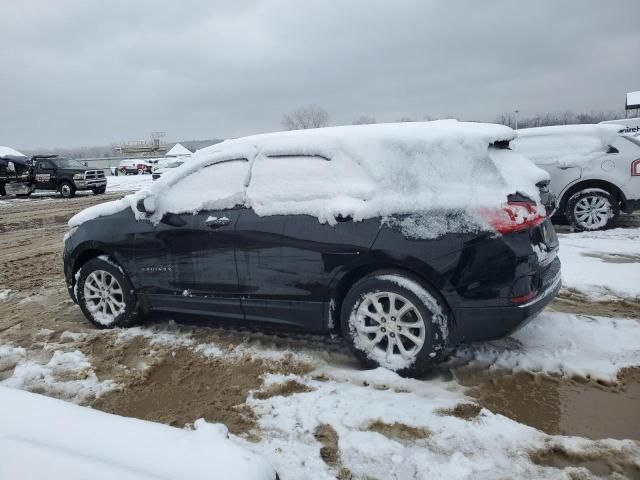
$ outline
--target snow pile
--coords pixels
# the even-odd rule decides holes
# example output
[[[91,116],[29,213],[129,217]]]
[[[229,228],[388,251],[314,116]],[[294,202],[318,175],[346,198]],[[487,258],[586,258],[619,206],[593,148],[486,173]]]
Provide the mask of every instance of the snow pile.
[[[594,300],[623,299],[640,300],[640,282],[638,282],[640,267],[640,228],[626,229],[620,228],[602,231],[574,233],[570,234],[559,234],[560,248],[559,254],[562,263],[563,288],[578,291]]]
[[[0,158],[3,158],[8,156],[11,157],[26,157],[24,154],[16,150],[9,147],[4,146],[0,146]]]
[[[338,216],[352,216],[354,220],[442,209],[467,211],[471,209],[499,208],[511,193],[520,192],[539,202],[537,182],[548,179],[548,174],[513,152],[490,147],[492,143],[512,140],[516,132],[504,126],[447,120],[432,122],[336,127],[259,135],[226,141],[198,151],[189,162],[165,174],[147,189],[127,199],[139,219],[145,216],[136,211],[138,200],[144,199],[146,210],[154,212],[150,220],[158,222],[166,212],[180,213],[195,212],[204,208],[226,208],[239,204],[253,208],[258,215],[307,214],[332,224]],[[104,210],[92,210],[81,221],[104,214]],[[81,220],[74,217],[69,224],[77,225]]]
[[[58,350],[54,351],[50,359],[44,363],[36,358],[35,354],[21,347],[12,347],[0,344],[0,371],[5,371],[13,367],[13,374],[0,382],[3,386],[32,391],[42,392],[77,403],[85,403],[92,400],[115,387],[115,383],[110,380],[99,381],[91,364],[83,353],[79,351],[65,352]]]
[[[640,323],[634,319],[620,319],[558,313],[545,312],[507,339],[470,346],[458,352],[458,358],[488,364],[495,368],[515,369],[573,376],[587,377],[608,382],[615,382],[618,371],[623,368],[640,365]]]
[[[584,164],[606,153],[610,145],[616,138],[621,127],[617,125],[569,125],[531,128],[518,130],[516,139],[511,142],[511,148],[539,165],[556,165],[564,167],[569,167]]]
[[[276,477],[273,468],[262,458],[229,440],[225,425],[209,424],[202,420],[195,421],[193,431],[179,429],[160,424],[108,414],[38,395],[0,387],[0,451],[4,460],[0,462],[0,478],[13,479],[31,478],[90,479],[103,480],[118,478],[124,480],[146,478],[181,479],[272,480]]]

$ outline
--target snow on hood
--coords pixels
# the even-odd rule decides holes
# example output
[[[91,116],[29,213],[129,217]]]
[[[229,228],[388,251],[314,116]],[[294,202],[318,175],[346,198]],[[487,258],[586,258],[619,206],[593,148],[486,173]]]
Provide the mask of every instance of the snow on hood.
[[[537,164],[542,165],[557,164],[561,166],[573,166],[590,161],[606,153],[610,144],[615,140],[619,131],[625,127],[620,125],[590,124],[583,125],[570,125],[530,128],[518,130],[516,139],[511,142],[511,147]]]
[[[245,158],[250,162],[251,180],[241,195],[229,196],[228,201],[238,202],[239,198],[259,215],[304,214],[315,216],[322,222],[333,223],[338,215],[352,216],[355,220],[438,209],[473,209],[503,205],[507,195],[518,191],[538,201],[539,195],[536,183],[549,177],[546,173],[513,152],[489,147],[496,142],[507,142],[515,138],[515,132],[506,126],[443,120],[444,121],[335,127],[264,134],[229,140],[197,151],[189,162],[166,173],[150,187],[125,199],[119,205],[92,207],[69,220],[72,226],[128,204],[139,218],[143,217],[136,209],[137,202],[143,198],[148,208],[157,208],[151,220],[158,221],[167,210],[175,213],[194,212],[204,207],[201,192],[194,192],[192,202],[180,200],[180,211],[176,211],[166,202],[157,202],[156,197],[177,182],[209,165],[232,158]],[[292,156],[278,161],[289,162],[288,175],[293,181],[271,172],[267,163],[274,157]],[[314,176],[305,155],[330,160],[318,172],[328,172]],[[216,203],[217,208],[233,207],[223,203]]]
[[[0,146],[0,158],[9,157],[25,157],[26,159],[26,155],[16,150],[9,147],[4,146]]]

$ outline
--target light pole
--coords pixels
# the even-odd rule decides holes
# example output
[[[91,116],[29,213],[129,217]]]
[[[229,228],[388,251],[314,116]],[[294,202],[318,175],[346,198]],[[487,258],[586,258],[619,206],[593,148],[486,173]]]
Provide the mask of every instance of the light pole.
[[[519,110],[515,110],[515,130],[518,130],[518,120]]]

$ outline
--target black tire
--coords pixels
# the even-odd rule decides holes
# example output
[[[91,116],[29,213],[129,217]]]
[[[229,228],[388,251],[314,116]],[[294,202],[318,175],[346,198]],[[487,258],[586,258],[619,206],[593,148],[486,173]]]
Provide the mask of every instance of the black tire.
[[[6,196],[6,191],[4,183],[0,183],[0,196]]]
[[[567,202],[567,206],[565,210],[565,216],[568,222],[578,231],[595,231],[610,228],[615,221],[619,214],[619,202],[614,195],[602,189],[591,188],[579,191],[572,195]]]
[[[133,287],[123,270],[113,261],[102,256],[90,260],[81,267],[75,291],[77,296],[78,304],[86,318],[94,325],[101,329],[132,326],[140,319],[139,304]],[[105,277],[111,276],[117,283],[122,294],[106,294],[104,298],[110,299],[113,303],[106,307],[106,310],[102,310],[100,297],[91,299],[87,294],[96,294],[94,279],[101,276],[101,272],[106,272]],[[118,313],[111,310],[117,301],[124,305]],[[112,280],[111,285],[115,285]],[[95,273],[95,277],[91,276]]]
[[[72,198],[74,197],[76,193],[76,189],[74,185],[70,182],[66,181],[64,181],[59,185],[58,190],[62,196],[62,197],[67,198]]]
[[[381,271],[367,276],[354,284],[344,299],[341,310],[341,329],[355,356],[366,366],[370,368],[384,367],[395,371],[402,376],[418,376],[426,373],[445,358],[448,341],[449,324],[451,316],[448,308],[439,294],[419,280],[404,273],[389,271]],[[394,299],[394,307],[400,313],[409,302],[414,309],[396,318],[392,316],[391,302],[390,298]],[[402,356],[398,342],[402,342],[403,348],[413,345],[411,358],[407,359]],[[418,348],[416,343],[408,339],[407,334],[423,340],[422,345]],[[375,303],[388,313],[380,315],[371,301],[375,297]],[[375,333],[371,332],[363,333],[358,330],[363,327],[368,330],[379,328]],[[424,325],[424,331],[406,325]],[[391,360],[385,353],[391,345]],[[367,315],[376,315],[381,318],[380,322]],[[372,345],[381,334],[381,340]]]
[[[101,187],[103,188],[97,188],[93,189],[93,193],[96,195],[103,194],[106,192],[106,187]]]

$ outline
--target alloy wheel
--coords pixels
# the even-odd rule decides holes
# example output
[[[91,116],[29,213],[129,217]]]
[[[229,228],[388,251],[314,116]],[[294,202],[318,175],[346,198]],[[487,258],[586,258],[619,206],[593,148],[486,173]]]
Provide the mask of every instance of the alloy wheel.
[[[592,195],[580,199],[574,206],[574,216],[577,225],[587,230],[591,230],[604,227],[607,223],[612,213],[612,206],[608,199],[597,195]]]
[[[404,363],[414,360],[424,345],[426,334],[426,328],[424,320],[418,308],[409,300],[400,294],[389,292],[374,292],[365,294],[355,313],[355,322],[353,326],[357,335],[357,343],[371,358],[376,360],[381,364],[392,364]]]
[[[89,310],[96,321],[102,324],[107,325],[114,322],[117,317],[125,310],[126,306],[123,291],[121,286],[117,279],[109,272],[102,270],[95,270],[88,275],[84,284],[84,301],[88,310]]]

